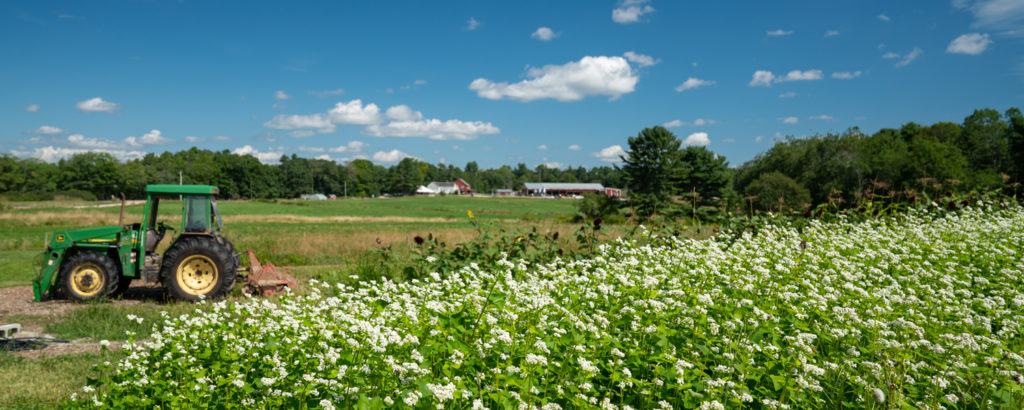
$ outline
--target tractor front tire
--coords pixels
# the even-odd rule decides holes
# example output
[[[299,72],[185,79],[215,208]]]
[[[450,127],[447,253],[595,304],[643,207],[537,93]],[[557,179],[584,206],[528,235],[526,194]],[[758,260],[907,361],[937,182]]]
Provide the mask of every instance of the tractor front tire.
[[[115,290],[118,284],[118,270],[113,260],[105,254],[97,251],[85,250],[72,255],[63,265],[61,271],[61,288],[65,296],[72,300],[82,302],[96,300],[107,296]]]
[[[133,278],[128,276],[121,276],[115,289],[111,295],[111,297],[117,297],[121,296],[128,290],[131,285]]]
[[[180,300],[193,301],[215,299],[229,294],[234,284],[238,264],[237,259],[229,247],[212,237],[204,236],[186,236],[176,241],[164,254],[161,275],[164,289],[172,297]]]

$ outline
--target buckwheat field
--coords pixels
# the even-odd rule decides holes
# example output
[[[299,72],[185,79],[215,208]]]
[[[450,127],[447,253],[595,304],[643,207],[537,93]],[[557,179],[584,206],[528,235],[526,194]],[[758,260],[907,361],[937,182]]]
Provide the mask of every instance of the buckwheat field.
[[[784,223],[733,238],[724,235],[706,240],[679,239],[646,231],[630,239],[602,246],[596,257],[537,266],[509,259],[494,266],[470,266],[455,273],[397,284],[387,281],[362,282],[356,287],[313,281],[307,294],[235,303],[217,302],[179,318],[165,314],[151,338],[126,343],[127,359],[102,365],[102,378],[74,395],[72,405],[121,407],[410,408],[777,408],[1021,407],[1024,403],[1024,336],[1024,211],[1018,206],[979,205],[955,212],[910,211],[907,215],[856,222],[811,222],[799,229]]]

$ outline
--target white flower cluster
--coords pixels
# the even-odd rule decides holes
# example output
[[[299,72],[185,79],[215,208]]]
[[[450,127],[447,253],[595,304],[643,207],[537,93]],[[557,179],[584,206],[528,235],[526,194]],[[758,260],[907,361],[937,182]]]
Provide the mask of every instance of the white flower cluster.
[[[656,235],[643,229],[643,242],[620,241],[589,260],[561,261],[542,267],[510,262],[491,267],[471,266],[447,276],[399,283],[382,280],[353,286],[311,282],[312,292],[269,300],[208,304],[191,314],[162,320],[146,346],[126,344],[127,354],[92,399],[74,401],[74,405],[97,403],[119,407],[185,407],[242,405],[263,408],[293,407],[592,408],[733,408],[758,405],[770,408],[868,406],[990,408],[993,396],[1020,404],[1024,345],[1024,210],[1013,208],[972,208],[944,215],[919,212],[861,223],[811,221],[800,229],[778,224],[732,240],[651,239]]]

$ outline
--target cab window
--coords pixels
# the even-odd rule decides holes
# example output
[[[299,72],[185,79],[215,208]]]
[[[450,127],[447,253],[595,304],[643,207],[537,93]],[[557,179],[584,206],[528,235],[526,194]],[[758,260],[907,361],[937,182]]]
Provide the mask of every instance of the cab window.
[[[210,215],[210,208],[207,196],[184,196],[184,232],[205,232],[209,231]]]

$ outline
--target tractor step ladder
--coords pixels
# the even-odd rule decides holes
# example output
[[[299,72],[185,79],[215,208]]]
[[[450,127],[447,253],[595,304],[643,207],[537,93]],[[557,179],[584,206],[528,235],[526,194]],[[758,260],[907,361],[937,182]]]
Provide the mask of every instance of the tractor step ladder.
[[[16,324],[12,324],[0,325],[0,340],[8,339],[14,339],[14,335],[20,331],[22,325],[14,323]]]

